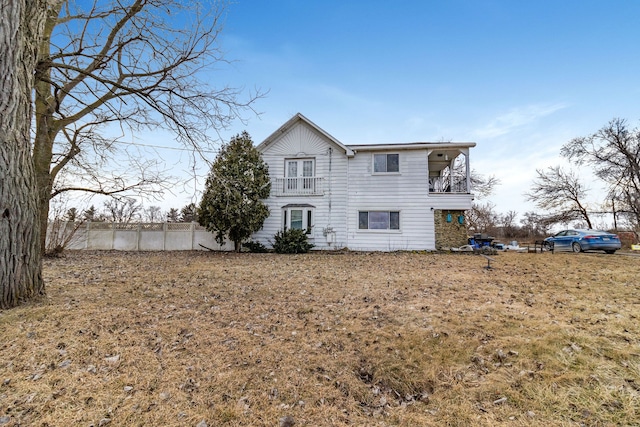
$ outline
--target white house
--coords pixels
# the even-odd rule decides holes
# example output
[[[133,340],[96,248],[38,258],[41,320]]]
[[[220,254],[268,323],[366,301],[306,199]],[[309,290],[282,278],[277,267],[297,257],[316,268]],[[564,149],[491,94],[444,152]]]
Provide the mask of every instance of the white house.
[[[262,230],[254,234],[253,238],[269,247],[277,231],[288,228],[305,229],[316,249],[345,249],[370,251],[430,250],[463,245],[466,241],[465,211],[471,208],[469,151],[476,143],[428,142],[376,145],[345,145],[302,115],[298,113],[257,146],[268,166],[272,182],[271,193],[266,202],[270,210],[270,215],[265,222]]]

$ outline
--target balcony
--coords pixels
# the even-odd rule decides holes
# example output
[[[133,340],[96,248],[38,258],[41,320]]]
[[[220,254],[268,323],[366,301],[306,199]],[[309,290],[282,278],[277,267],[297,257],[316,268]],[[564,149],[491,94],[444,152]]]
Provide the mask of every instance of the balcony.
[[[299,177],[295,178],[272,178],[272,184],[271,193],[275,196],[321,196],[324,194],[323,183],[323,178],[319,177]]]
[[[467,187],[467,183],[466,179],[456,179],[452,180],[448,177],[433,177],[429,179],[429,193],[469,193]]]

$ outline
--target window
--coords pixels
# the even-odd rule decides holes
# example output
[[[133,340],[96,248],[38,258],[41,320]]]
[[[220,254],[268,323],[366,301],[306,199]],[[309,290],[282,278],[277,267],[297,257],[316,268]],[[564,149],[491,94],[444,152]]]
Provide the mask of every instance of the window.
[[[400,230],[399,221],[399,211],[359,211],[359,223],[358,228],[362,230]]]
[[[374,173],[395,173],[399,172],[399,154],[395,153],[396,154],[374,154],[373,160],[374,164]]]
[[[283,207],[283,229],[295,229],[306,230],[306,234],[311,234],[313,223],[313,213],[314,207],[310,205],[290,205]]]
[[[314,159],[292,159],[290,160],[286,160],[285,176],[287,179],[286,189],[290,190],[303,189],[308,190],[313,189],[314,183]]]

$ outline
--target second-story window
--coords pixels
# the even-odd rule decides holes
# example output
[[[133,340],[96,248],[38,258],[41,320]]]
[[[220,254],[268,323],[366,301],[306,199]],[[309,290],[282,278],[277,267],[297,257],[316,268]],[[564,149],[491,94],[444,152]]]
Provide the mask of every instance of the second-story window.
[[[373,166],[374,173],[399,173],[399,154],[395,153],[389,153],[387,154],[374,154],[373,159]]]
[[[314,184],[313,180],[315,175],[314,159],[287,159],[285,167],[285,178],[287,178],[286,188],[289,190],[303,189],[308,190],[312,189]]]

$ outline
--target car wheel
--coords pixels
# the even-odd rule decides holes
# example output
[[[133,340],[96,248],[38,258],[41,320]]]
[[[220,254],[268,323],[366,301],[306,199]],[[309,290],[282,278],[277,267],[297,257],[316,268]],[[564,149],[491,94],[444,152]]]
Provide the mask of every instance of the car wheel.
[[[582,252],[582,249],[579,243],[575,242],[572,245],[573,252],[578,253]]]
[[[613,254],[617,251],[615,250],[605,250],[605,253],[608,254]]]

